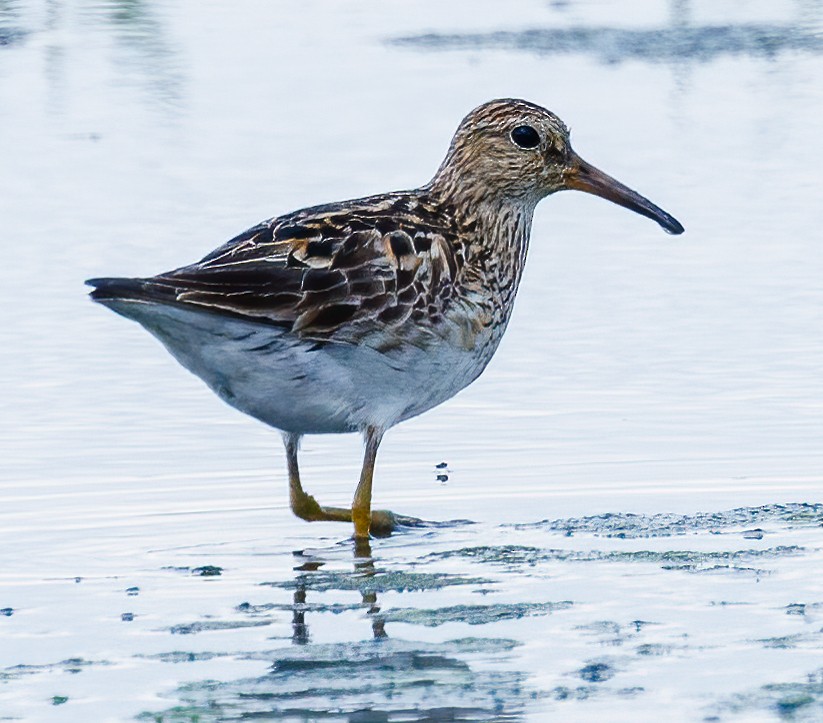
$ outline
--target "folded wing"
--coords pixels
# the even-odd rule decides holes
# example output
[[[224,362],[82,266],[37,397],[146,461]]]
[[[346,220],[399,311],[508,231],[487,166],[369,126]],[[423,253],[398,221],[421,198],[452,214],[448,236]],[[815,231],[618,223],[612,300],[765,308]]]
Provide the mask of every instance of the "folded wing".
[[[460,259],[447,230],[421,222],[421,212],[400,196],[389,196],[383,207],[370,198],[360,214],[355,208],[332,206],[303,211],[259,224],[223,245],[197,263],[153,277],[142,279],[94,279],[87,282],[96,287],[91,296],[97,300],[124,298],[168,304],[180,304],[213,312],[286,327],[304,337],[356,341],[363,330],[390,329],[406,323],[420,321],[422,315],[438,316],[448,304]],[[406,214],[398,213],[398,204],[405,204]]]

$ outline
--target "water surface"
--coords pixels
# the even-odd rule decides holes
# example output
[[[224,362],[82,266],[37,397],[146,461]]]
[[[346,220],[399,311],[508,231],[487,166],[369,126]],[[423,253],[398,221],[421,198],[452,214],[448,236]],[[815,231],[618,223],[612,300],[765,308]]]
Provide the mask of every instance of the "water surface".
[[[228,720],[246,718],[359,721],[430,720],[651,720],[664,704],[672,720],[815,720],[823,716],[823,591],[819,584],[823,487],[823,256],[818,228],[823,98],[823,8],[820,3],[509,3],[243,2],[227,7],[188,2],[98,2],[0,3],[0,213],[3,234],[0,423],[0,717],[29,720]],[[461,117],[478,103],[500,96],[523,97],[550,107],[569,123],[578,152],[671,212],[687,226],[685,236],[669,238],[653,223],[592,197],[568,193],[549,198],[537,210],[527,271],[507,335],[485,375],[453,401],[387,434],[378,463],[375,504],[436,521],[468,519],[476,523],[418,529],[356,551],[339,525],[301,523],[288,513],[283,453],[276,433],[222,405],[140,328],[86,301],[82,280],[99,275],[148,275],[192,261],[257,220],[315,203],[419,185],[432,176]],[[359,471],[360,442],[352,436],[307,438],[302,456],[304,483],[322,502],[346,503]]]

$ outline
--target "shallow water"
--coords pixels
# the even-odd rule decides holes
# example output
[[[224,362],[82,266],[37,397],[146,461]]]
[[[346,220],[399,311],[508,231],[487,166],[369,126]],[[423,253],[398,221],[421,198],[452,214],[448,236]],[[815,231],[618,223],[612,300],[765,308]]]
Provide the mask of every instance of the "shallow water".
[[[3,233],[0,424],[0,719],[45,720],[455,720],[654,720],[664,705],[670,720],[819,720],[823,715],[823,586],[819,583],[823,521],[823,263],[818,226],[823,98],[823,3],[533,2],[506,3],[244,2],[228,7],[188,2],[0,2],[0,216]],[[460,118],[473,106],[496,95],[524,97],[550,107],[568,122],[581,155],[646,195],[685,223],[685,236],[668,238],[652,223],[593,197],[562,193],[538,207],[526,275],[506,338],[484,377],[447,404],[390,432],[380,450],[375,504],[436,521],[473,521],[414,529],[356,551],[340,525],[300,523],[288,513],[283,455],[277,434],[223,406],[140,328],[86,301],[82,280],[95,275],[148,275],[191,261],[260,219],[318,202],[419,185],[432,175]],[[360,447],[355,437],[307,438],[302,456],[305,486],[323,502],[345,503],[358,475]]]

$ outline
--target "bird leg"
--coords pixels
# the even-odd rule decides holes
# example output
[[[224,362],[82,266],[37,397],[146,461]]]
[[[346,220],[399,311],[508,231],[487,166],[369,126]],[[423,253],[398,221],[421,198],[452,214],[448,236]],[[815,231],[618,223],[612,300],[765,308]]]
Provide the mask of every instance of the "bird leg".
[[[374,427],[368,427],[365,431],[365,455],[360,480],[356,489],[352,504],[352,519],[355,529],[354,538],[368,538],[372,520],[371,505],[372,483],[377,451],[384,432]]]
[[[416,518],[399,516],[387,510],[370,510],[372,479],[376,454],[383,433],[370,428],[366,433],[366,452],[360,482],[354,497],[353,509],[321,506],[314,497],[303,490],[300,479],[297,457],[300,435],[288,433],[284,434],[289,477],[290,507],[296,516],[307,521],[334,521],[351,522],[355,519],[355,538],[368,538],[369,532],[377,536],[387,536],[400,525],[413,526],[423,524]]]
[[[296,434],[286,433],[284,439],[286,450],[289,480],[290,505],[293,513],[298,517],[307,521],[341,521],[348,522],[352,521],[351,510],[343,508],[321,506],[312,495],[307,494],[303,489],[300,480],[297,456],[299,445],[300,435]]]

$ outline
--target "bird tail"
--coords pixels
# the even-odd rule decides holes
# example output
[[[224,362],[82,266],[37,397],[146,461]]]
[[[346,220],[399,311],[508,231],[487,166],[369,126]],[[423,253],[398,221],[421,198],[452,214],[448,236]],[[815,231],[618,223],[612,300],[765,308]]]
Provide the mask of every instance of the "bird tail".
[[[123,300],[166,302],[171,302],[175,300],[175,290],[173,286],[155,283],[148,279],[121,277],[91,278],[84,283],[95,288],[90,293],[91,300],[99,302]]]

